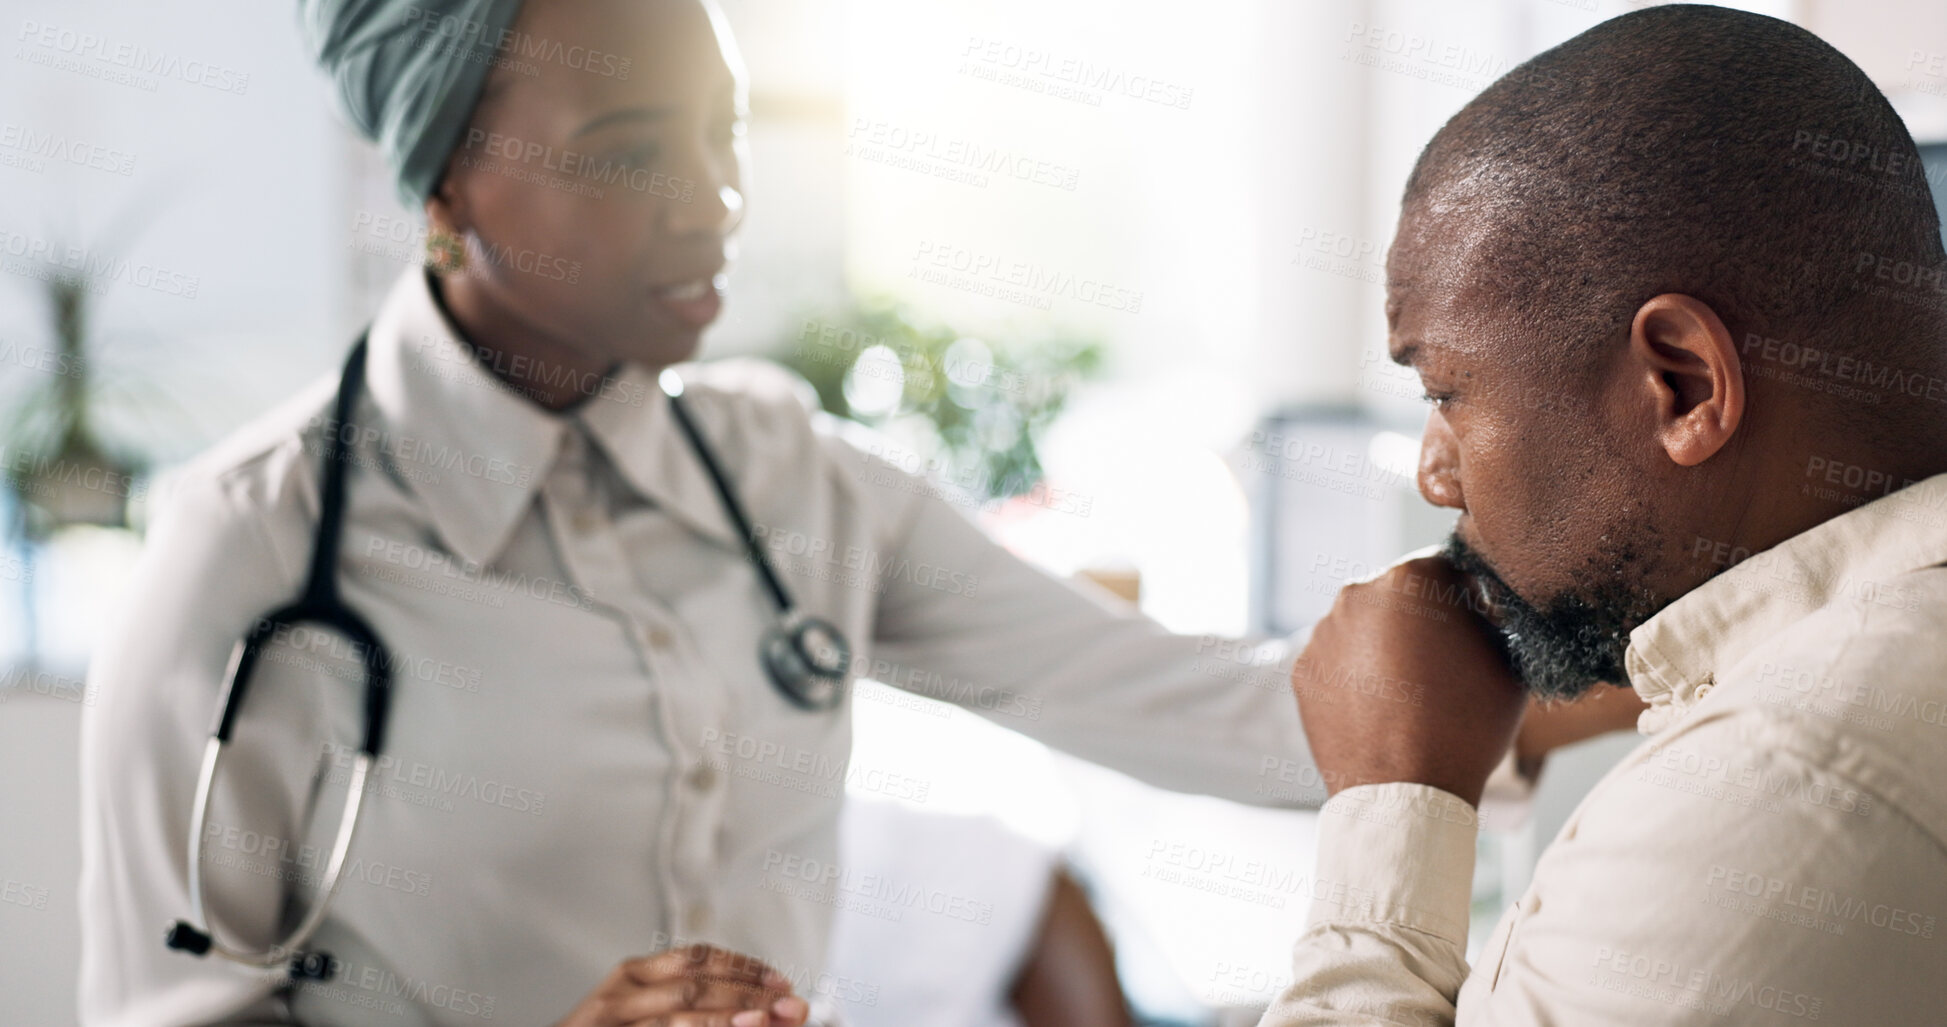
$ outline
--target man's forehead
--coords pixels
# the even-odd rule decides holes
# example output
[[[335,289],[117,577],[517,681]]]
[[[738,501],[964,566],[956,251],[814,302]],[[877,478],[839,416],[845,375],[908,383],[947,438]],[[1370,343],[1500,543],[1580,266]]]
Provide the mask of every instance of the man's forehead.
[[[1421,350],[1465,340],[1464,334],[1438,330],[1442,324],[1451,329],[1482,311],[1476,310],[1483,295],[1477,261],[1483,259],[1496,233],[1486,219],[1473,211],[1447,206],[1410,205],[1402,215],[1394,241],[1388,252],[1385,308],[1390,348],[1398,360],[1402,350],[1417,346]]]

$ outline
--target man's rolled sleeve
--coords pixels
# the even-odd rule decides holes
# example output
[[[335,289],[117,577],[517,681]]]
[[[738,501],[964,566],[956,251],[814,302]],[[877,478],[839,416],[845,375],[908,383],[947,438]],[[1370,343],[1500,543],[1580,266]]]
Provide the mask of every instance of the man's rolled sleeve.
[[[1316,869],[1308,927],[1295,946],[1293,983],[1269,1009],[1260,1027],[1358,1023],[1452,1023],[1458,990],[1468,971],[1464,959],[1478,823],[1475,808],[1449,793],[1425,785],[1390,783],[1347,788],[1321,808]]]

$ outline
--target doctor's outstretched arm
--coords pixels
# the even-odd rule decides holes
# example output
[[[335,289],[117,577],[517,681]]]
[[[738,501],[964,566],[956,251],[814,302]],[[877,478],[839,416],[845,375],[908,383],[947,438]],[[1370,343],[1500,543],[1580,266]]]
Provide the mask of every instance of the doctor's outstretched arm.
[[[885,574],[867,672],[887,684],[957,704],[1057,748],[1169,789],[1264,805],[1315,807],[1325,800],[1289,687],[1292,645],[1283,639],[1259,643],[1172,633],[1098,588],[1064,581],[1021,560],[988,537],[933,489],[912,489],[893,529],[894,566],[938,568],[937,574]],[[882,474],[911,477],[888,465]]]

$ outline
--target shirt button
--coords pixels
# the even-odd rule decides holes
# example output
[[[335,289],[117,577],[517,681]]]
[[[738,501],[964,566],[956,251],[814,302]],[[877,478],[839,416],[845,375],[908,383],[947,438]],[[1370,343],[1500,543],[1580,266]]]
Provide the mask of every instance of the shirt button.
[[[716,775],[713,767],[709,763],[705,762],[697,765],[688,776],[688,784],[694,790],[699,792],[708,791],[714,784],[716,780]]]
[[[673,642],[673,637],[670,632],[661,627],[653,627],[646,632],[646,642],[652,648],[660,650],[669,648]]]
[[[575,512],[572,517],[573,525],[578,534],[593,534],[600,525],[599,515],[593,510],[586,507]]]
[[[684,932],[693,936],[709,930],[712,918],[708,907],[700,904],[688,909],[684,917]]]

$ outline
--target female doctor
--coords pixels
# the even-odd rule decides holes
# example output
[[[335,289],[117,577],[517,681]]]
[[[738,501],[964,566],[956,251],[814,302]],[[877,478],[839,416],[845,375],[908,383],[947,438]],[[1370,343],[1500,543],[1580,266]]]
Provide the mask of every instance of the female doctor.
[[[1011,557],[915,480],[816,424],[788,386],[693,367],[658,376],[693,355],[713,319],[743,213],[744,90],[734,44],[708,0],[300,0],[301,23],[350,121],[384,150],[403,196],[426,213],[432,256],[399,278],[345,372],[285,402],[193,462],[157,519],[120,626],[96,660],[83,738],[82,1022],[123,1027],[222,1023],[799,1025],[815,1002],[842,1004],[872,983],[835,980],[821,970],[834,893],[835,828],[851,739],[849,677],[859,674],[959,704],[1058,747],[1173,789],[1310,806],[1323,800],[1276,647],[1255,654],[1255,677],[1211,672],[1204,643],[1102,603]],[[265,616],[301,596],[353,611],[373,633]],[[377,724],[357,667],[376,654],[391,683]],[[356,789],[355,844],[337,853],[329,840]],[[228,695],[221,766],[209,763],[211,720]],[[262,645],[236,687],[238,638],[252,633]]]

